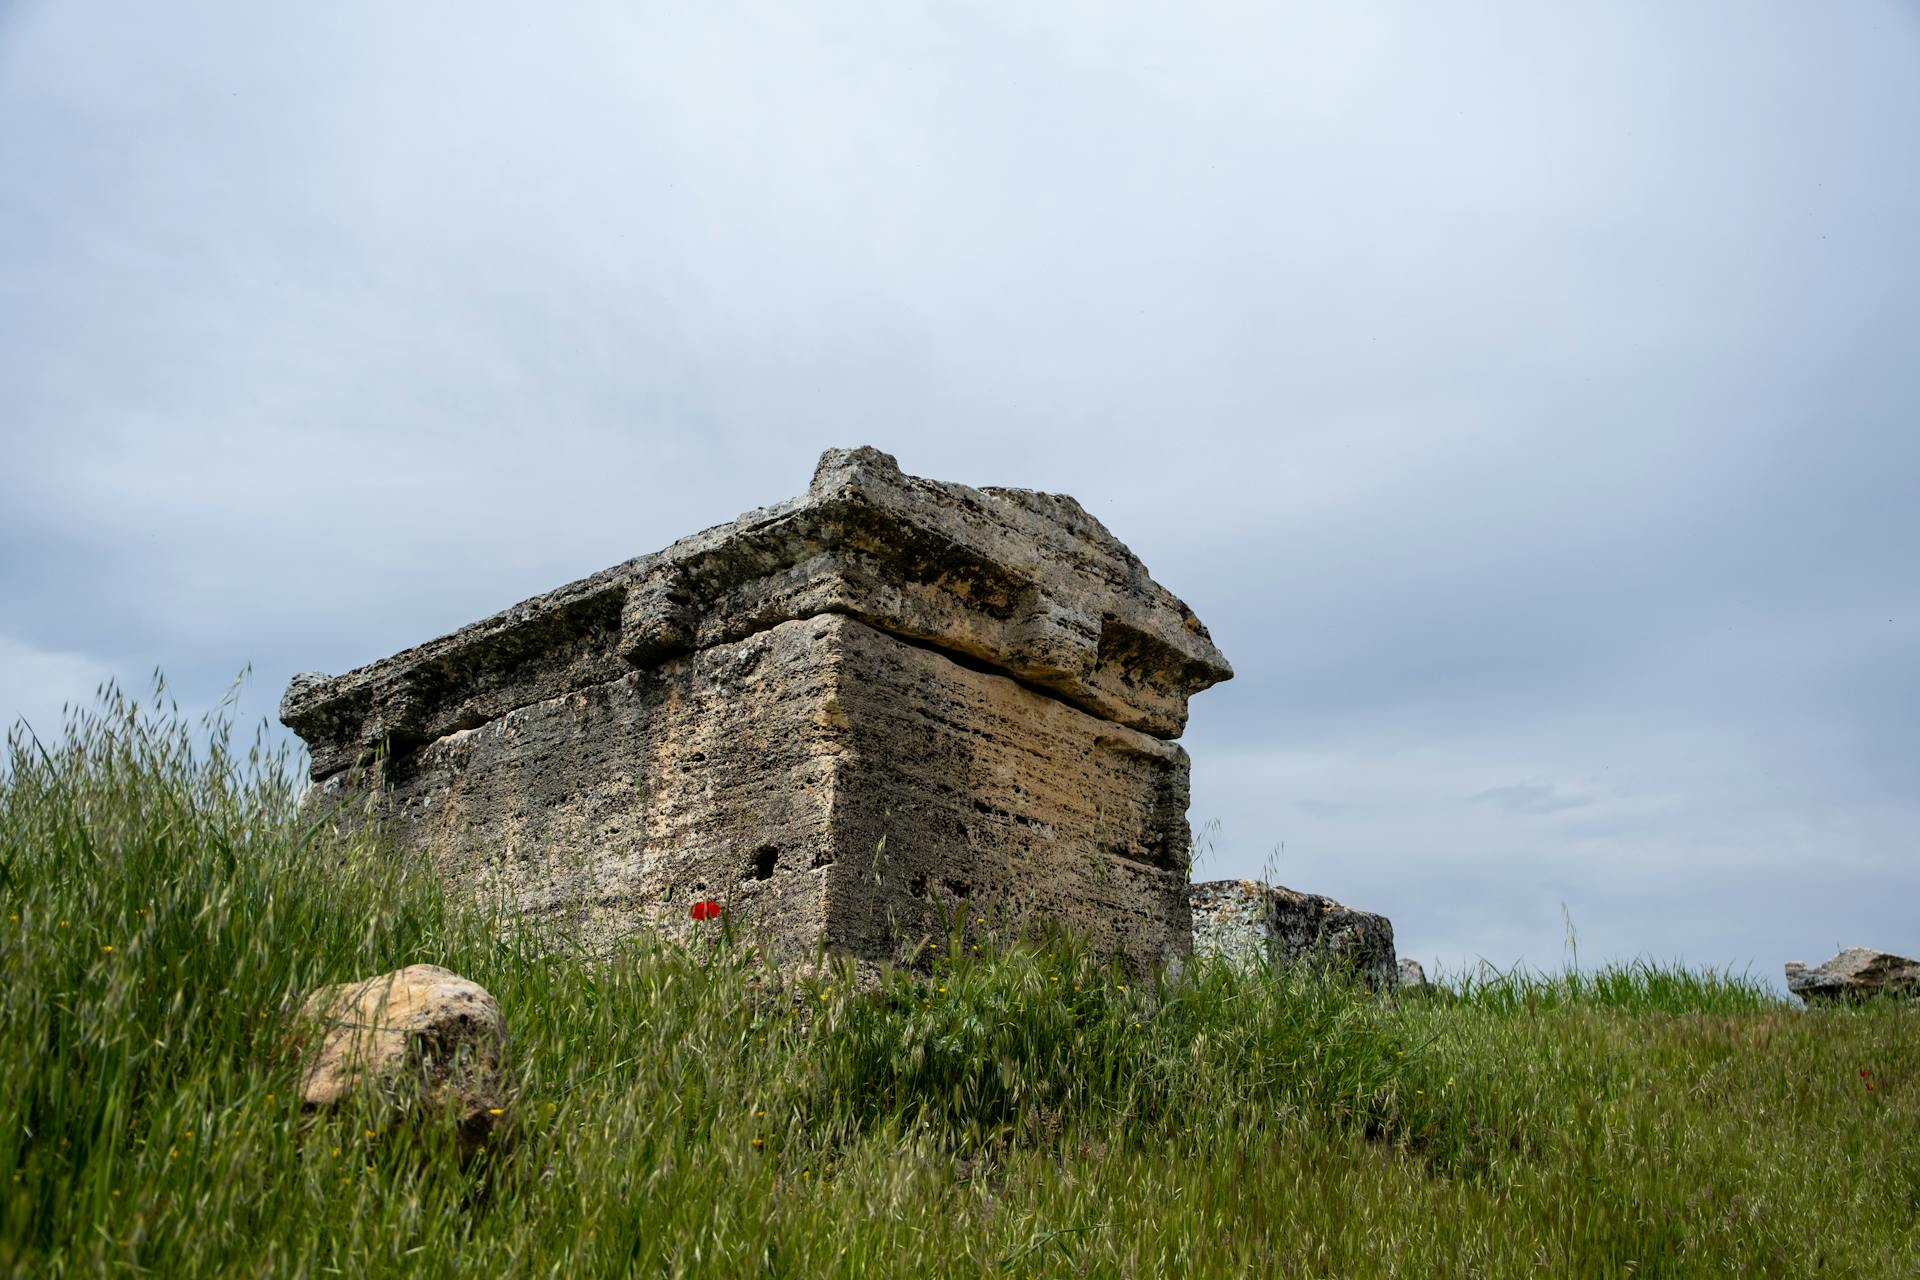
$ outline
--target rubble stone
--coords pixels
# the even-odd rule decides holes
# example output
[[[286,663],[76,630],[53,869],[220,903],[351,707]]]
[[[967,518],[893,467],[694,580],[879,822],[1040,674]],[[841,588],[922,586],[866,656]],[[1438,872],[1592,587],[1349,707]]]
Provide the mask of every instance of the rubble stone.
[[[1864,948],[1847,948],[1820,965],[1810,969],[1799,961],[1785,964],[1785,978],[1789,992],[1800,997],[1807,1005],[1856,1001],[1884,993],[1920,1000],[1920,961]]]
[[[1218,955],[1240,966],[1319,964],[1355,974],[1373,990],[1394,990],[1399,974],[1390,921],[1382,915],[1355,910],[1328,898],[1254,880],[1220,880],[1193,884],[1190,888],[1194,955]]]
[[[499,1005],[484,988],[444,968],[421,963],[369,979],[318,988],[306,998],[299,1015],[302,1104],[306,1110],[328,1110],[359,1094],[381,1098],[398,1112],[418,1116],[451,1109],[463,1137],[471,1141],[484,1138],[506,1106],[507,1033]]]

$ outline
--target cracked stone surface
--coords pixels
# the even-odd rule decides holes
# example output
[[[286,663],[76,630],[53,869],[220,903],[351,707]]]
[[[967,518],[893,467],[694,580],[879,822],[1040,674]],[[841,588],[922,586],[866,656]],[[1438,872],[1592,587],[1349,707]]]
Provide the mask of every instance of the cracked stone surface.
[[[1822,964],[1810,968],[1800,962],[1789,962],[1784,966],[1787,989],[1808,1005],[1859,1001],[1883,993],[1912,1000],[1920,1000],[1920,961],[1866,948],[1846,948]]]
[[[417,964],[370,979],[321,987],[308,995],[299,1013],[301,1067],[300,1086],[304,1110],[334,1109],[356,1094],[376,1095],[400,1114],[429,1115],[450,1108],[464,1139],[483,1140],[506,1105],[508,1039],[504,1019],[493,996],[477,984],[437,965]]]
[[[1146,966],[1188,949],[1188,756],[1176,743],[1191,695],[1232,674],[1197,618],[1071,497],[968,487],[904,476],[885,453],[829,450],[803,497],[755,512],[340,677],[296,676],[281,716],[308,744],[314,767],[307,805],[350,815],[371,783],[383,788],[380,811],[398,846],[431,857],[449,882],[595,947],[642,929],[690,930],[690,903],[711,896],[791,956],[826,947],[873,959],[908,959],[962,916],[1007,930],[1061,924],[1085,930],[1107,954]]]
[[[1226,880],[1195,883],[1190,890],[1194,954],[1219,955],[1241,966],[1317,963],[1353,971],[1374,991],[1391,991],[1399,984],[1402,962],[1396,958],[1391,922],[1384,915],[1356,910],[1329,898],[1252,880]]]

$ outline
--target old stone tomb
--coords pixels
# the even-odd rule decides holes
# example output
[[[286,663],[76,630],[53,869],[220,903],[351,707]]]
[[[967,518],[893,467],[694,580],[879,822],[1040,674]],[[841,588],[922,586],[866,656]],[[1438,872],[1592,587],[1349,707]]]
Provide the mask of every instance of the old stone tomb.
[[[1056,921],[1088,932],[1107,955],[1150,966],[1188,950],[1188,756],[1178,744],[1190,695],[1232,675],[1201,622],[1073,498],[1017,489],[977,489],[904,475],[889,455],[866,448],[826,452],[805,494],[682,540],[345,675],[295,677],[280,712],[311,750],[310,808],[352,822],[372,804],[398,848],[431,858],[449,884],[504,906],[516,920],[602,948],[640,929],[690,930],[690,905],[712,898],[791,957],[826,947],[872,960],[906,960],[966,911],[1008,929]]]

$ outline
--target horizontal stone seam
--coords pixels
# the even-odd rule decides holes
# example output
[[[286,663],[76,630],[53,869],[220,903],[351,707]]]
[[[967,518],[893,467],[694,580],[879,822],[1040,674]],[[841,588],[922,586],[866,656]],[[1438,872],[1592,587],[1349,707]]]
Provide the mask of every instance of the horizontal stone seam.
[[[1137,733],[1157,741],[1173,741],[1117,722],[1071,700],[1056,691],[1028,681],[973,655],[968,655],[927,640],[896,633],[850,611],[830,609],[777,621],[739,638],[721,640],[677,655],[674,660],[692,659],[717,648],[743,644],[782,625],[814,621],[829,617],[840,617],[859,624],[900,643],[941,656],[956,665],[983,674],[1002,678],[1068,709],[1119,729]],[[658,666],[633,669],[611,679],[575,686],[563,692],[518,703],[476,725],[457,727],[432,737],[401,754],[412,755],[461,732],[468,732],[495,723],[528,707],[604,688],[644,672],[658,670]],[[350,764],[310,778],[313,784],[323,783],[357,766]]]
[[[933,640],[902,634],[880,625],[852,610],[826,610],[799,620],[803,621],[825,616],[841,616],[906,645],[938,655],[959,666],[981,674],[1003,678],[1030,692],[1105,724],[1151,737],[1156,736],[1114,720],[1091,708],[1074,701],[1062,693],[1012,673],[986,659],[944,646]]]

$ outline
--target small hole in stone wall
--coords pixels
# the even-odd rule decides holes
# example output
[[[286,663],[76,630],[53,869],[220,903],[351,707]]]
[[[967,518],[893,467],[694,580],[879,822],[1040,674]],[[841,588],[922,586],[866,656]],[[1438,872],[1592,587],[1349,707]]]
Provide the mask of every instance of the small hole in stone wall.
[[[924,899],[928,898],[928,875],[923,872],[915,875],[910,882],[910,892],[913,897]]]
[[[754,852],[750,868],[750,873],[753,879],[763,881],[771,878],[778,863],[778,849],[771,845],[764,845]]]
[[[970,882],[951,878],[943,879],[942,884],[951,899],[958,901],[966,901],[970,899],[973,891],[973,887]]]

